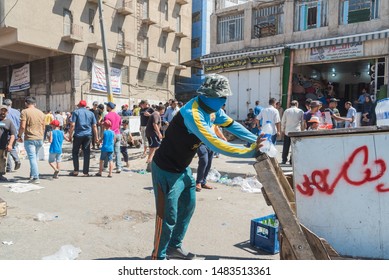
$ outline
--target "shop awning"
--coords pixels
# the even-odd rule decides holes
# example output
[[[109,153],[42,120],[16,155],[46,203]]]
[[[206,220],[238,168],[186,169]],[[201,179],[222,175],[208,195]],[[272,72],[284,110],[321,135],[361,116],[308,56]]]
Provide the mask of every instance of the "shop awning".
[[[179,65],[183,65],[187,67],[197,68],[201,69],[203,68],[200,60],[200,57],[196,57],[198,58],[192,59],[190,60],[182,63]]]
[[[288,44],[285,46],[294,49],[303,49],[319,47],[342,44],[351,43],[361,42],[369,40],[389,38],[389,29],[384,30],[372,32],[345,36],[329,38],[318,40]]]
[[[277,47],[268,48],[270,47],[264,48],[253,48],[234,51],[214,53],[208,54],[201,57],[200,60],[202,63],[209,64],[213,64],[221,62],[227,60],[235,60],[243,58],[253,56],[268,55],[275,54],[273,55],[279,54],[283,51],[284,47],[285,46],[275,46]]]

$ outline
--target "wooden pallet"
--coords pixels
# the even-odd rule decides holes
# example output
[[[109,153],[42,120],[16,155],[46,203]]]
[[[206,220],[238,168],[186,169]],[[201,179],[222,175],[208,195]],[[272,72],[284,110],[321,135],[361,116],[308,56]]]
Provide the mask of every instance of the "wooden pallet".
[[[320,238],[307,228],[300,224],[296,215],[296,208],[294,191],[288,180],[283,173],[277,161],[273,158],[269,158],[265,153],[257,157],[257,161],[254,165],[259,181],[263,184],[262,192],[268,205],[273,207],[281,226],[280,235],[280,259],[287,260],[321,260],[340,259],[339,255],[330,245],[326,240]]]

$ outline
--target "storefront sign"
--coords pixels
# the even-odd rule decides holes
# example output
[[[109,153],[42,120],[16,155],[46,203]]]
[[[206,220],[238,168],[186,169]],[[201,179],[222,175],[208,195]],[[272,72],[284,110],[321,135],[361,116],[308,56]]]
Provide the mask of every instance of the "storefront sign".
[[[30,64],[26,64],[20,68],[16,69],[13,69],[9,91],[12,92],[21,91],[30,88]]]
[[[105,73],[105,69],[103,65],[97,63],[93,63],[92,72],[92,90],[107,92],[106,80]],[[111,85],[112,93],[117,94],[121,94],[121,69],[113,67],[111,67],[111,73],[110,77],[111,81]]]
[[[206,65],[204,66],[204,70],[206,73],[210,72],[214,72],[219,70],[233,68],[237,67],[246,66],[249,62],[253,65],[256,65],[270,63],[274,63],[275,59],[274,55],[270,55],[268,56],[261,56],[245,58],[237,60],[221,62],[220,64]]]
[[[310,61],[319,61],[334,60],[341,59],[358,57],[363,56],[363,45],[361,41],[356,43],[348,43],[337,45],[327,46],[321,47],[311,48],[310,57]]]

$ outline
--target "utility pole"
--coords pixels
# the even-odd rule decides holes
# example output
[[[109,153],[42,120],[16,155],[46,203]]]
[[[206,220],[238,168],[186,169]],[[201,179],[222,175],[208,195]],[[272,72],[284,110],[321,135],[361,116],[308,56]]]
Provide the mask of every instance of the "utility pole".
[[[102,0],[98,0],[99,17],[101,33],[101,37],[103,50],[104,62],[105,71],[106,83],[107,94],[108,102],[113,102],[113,97],[111,88],[110,69],[107,54],[107,49],[105,37],[105,33],[103,20],[102,5]]]

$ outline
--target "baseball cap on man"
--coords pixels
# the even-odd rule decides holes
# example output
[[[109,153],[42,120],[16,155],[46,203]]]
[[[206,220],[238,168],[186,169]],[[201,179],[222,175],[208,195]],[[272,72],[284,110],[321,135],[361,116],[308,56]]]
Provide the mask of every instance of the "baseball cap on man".
[[[4,109],[8,111],[8,107],[5,105],[0,105],[0,110]]]
[[[80,107],[86,107],[87,103],[85,100],[81,100],[78,105]]]
[[[98,104],[98,101],[95,101],[91,104],[94,106],[98,106],[99,102]]]
[[[312,116],[310,120],[307,122],[314,123],[320,123],[320,121],[318,117],[316,116]]]
[[[111,102],[104,102],[104,104],[112,109],[114,109],[116,106],[117,105]]]
[[[331,102],[338,102],[341,101],[335,98],[331,98],[330,101]]]
[[[199,88],[196,92],[208,98],[219,98],[226,97],[232,95],[228,79],[225,77],[221,75],[217,74],[210,74],[205,76],[205,79],[203,83]]]
[[[58,120],[54,120],[52,121],[51,121],[50,125],[52,125],[56,127],[59,127],[60,125],[60,124]]]

